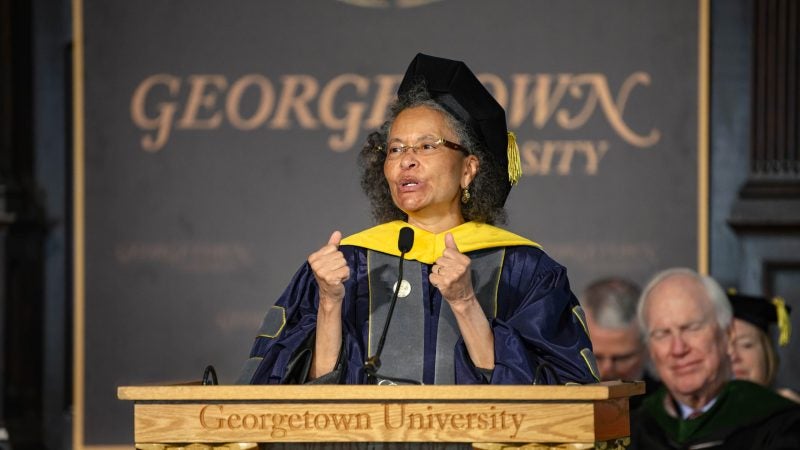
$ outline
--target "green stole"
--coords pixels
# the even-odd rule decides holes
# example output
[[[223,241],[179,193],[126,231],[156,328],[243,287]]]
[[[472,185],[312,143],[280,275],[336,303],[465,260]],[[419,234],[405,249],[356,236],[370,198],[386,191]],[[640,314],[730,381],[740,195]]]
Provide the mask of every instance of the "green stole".
[[[740,380],[733,380],[726,383],[713,406],[707,411],[696,418],[688,420],[674,417],[668,414],[664,407],[668,392],[664,386],[643,401],[643,407],[656,421],[672,441],[682,444],[706,438],[724,438],[726,431],[733,431],[740,427],[755,423],[785,409],[798,406],[795,403],[778,395],[771,390],[751,382]]]

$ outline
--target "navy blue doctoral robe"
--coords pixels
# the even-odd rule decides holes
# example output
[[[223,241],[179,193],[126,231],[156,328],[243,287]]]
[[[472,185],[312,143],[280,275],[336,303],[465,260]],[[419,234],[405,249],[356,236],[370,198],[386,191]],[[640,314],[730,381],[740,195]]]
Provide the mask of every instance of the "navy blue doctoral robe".
[[[442,349],[436,345],[443,308],[450,308],[438,290],[428,282],[431,265],[422,263],[405,269],[418,269],[422,301],[417,305],[424,324],[423,344],[405,355],[405,361],[421,367],[422,379],[416,380],[425,384],[436,384],[436,360],[451,359],[452,382],[456,384],[532,384],[538,375],[538,384],[589,383],[598,381],[596,367],[582,311],[570,288],[565,269],[537,247],[524,245],[499,248],[502,258],[496,283],[494,305],[487,314],[494,337],[495,368],[489,372],[474,367],[460,334],[452,347]],[[282,295],[268,312],[239,382],[254,384],[306,383],[313,352],[318,302],[318,288],[311,267],[306,263],[299,269]],[[345,283],[342,318],[343,322],[343,346],[334,373],[321,377],[326,383],[367,384],[363,363],[369,356],[370,289],[368,271],[369,249],[343,244],[340,248],[350,268],[350,277]],[[385,347],[399,344],[389,336]],[[393,318],[391,324],[403,323],[402,319]],[[477,252],[465,252],[470,257]]]

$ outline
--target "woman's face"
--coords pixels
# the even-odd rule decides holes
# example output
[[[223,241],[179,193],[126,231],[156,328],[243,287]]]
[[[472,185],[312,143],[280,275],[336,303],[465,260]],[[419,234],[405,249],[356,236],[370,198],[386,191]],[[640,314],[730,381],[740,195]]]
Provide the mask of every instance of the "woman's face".
[[[409,223],[432,232],[439,232],[463,223],[460,206],[461,191],[463,187],[469,186],[478,170],[478,158],[439,144],[435,151],[425,151],[420,144],[434,142],[440,138],[460,145],[454,131],[448,126],[444,115],[439,111],[425,107],[416,107],[404,110],[395,119],[387,137],[388,148],[400,148],[405,147],[405,151],[397,152],[386,158],[384,165],[384,174],[388,182],[393,200],[397,207],[409,216]]]
[[[733,323],[734,331],[734,336],[731,345],[731,351],[732,367],[735,378],[747,380],[763,385],[767,384],[767,359],[760,335],[760,329],[746,321],[734,317]]]

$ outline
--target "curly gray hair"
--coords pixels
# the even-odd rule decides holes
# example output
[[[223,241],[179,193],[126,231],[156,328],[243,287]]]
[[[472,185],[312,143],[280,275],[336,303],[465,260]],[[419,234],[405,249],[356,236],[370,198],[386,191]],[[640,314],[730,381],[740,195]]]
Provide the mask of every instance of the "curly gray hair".
[[[465,204],[461,202],[461,212],[465,220],[493,224],[501,224],[506,222],[507,215],[503,206],[505,199],[504,184],[508,183],[507,168],[497,163],[488,150],[474,135],[465,124],[460,121],[434,100],[425,87],[425,82],[421,82],[397,99],[390,107],[388,120],[378,130],[370,133],[359,155],[359,166],[361,173],[361,186],[371,204],[373,218],[379,223],[395,220],[407,220],[407,215],[394,204],[387,180],[384,175],[385,153],[381,150],[385,147],[388,134],[394,121],[403,110],[423,106],[441,112],[459,140],[460,145],[479,159],[479,170],[469,189],[472,198]]]

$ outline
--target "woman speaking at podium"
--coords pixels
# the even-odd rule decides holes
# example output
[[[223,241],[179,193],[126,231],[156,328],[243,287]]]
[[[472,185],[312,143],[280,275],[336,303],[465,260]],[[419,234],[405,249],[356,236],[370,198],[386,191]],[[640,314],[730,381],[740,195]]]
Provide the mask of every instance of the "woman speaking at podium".
[[[582,310],[570,289],[566,269],[547,256],[536,243],[492,225],[505,222],[504,202],[521,175],[519,153],[513,133],[507,132],[504,110],[463,62],[418,54],[409,65],[384,127],[370,135],[359,156],[361,184],[371,204],[373,214],[379,225],[343,239],[341,233],[335,230],[322,248],[310,255],[276,303],[268,310],[238,383],[248,384],[309,383],[385,384],[549,384],[597,382],[597,372]]]

